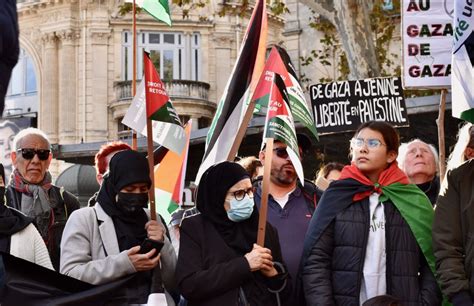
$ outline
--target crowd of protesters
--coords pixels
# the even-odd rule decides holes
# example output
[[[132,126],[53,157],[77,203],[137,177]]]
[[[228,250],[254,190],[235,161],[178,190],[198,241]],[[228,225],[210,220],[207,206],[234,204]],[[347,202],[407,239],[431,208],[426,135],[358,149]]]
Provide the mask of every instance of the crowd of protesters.
[[[371,121],[361,125],[355,133],[348,148],[351,164],[328,163],[321,169],[315,182],[299,181],[285,143],[275,140],[271,162],[266,234],[263,245],[256,244],[262,198],[262,169],[268,154],[263,147],[258,157],[250,157],[237,162],[224,162],[216,164],[205,171],[197,188],[196,207],[188,210],[180,209],[173,214],[169,229],[159,214],[153,217],[148,209],[148,193],[151,183],[147,159],[123,142],[108,143],[97,153],[95,161],[100,190],[90,199],[88,207],[81,208],[73,195],[52,183],[48,169],[52,158],[48,137],[38,129],[25,129],[15,136],[11,157],[14,168],[7,185],[4,172],[0,171],[0,251],[4,252],[93,285],[101,285],[127,279],[119,294],[105,298],[102,304],[115,305],[140,304],[161,305],[441,305],[448,301],[455,305],[472,305],[474,301],[474,220],[474,140],[474,129],[470,123],[460,129],[457,143],[450,157],[447,175],[441,184],[438,175],[438,154],[434,146],[418,138],[401,145],[397,131],[388,123]],[[308,146],[301,139],[299,157],[303,158]],[[0,280],[4,286],[8,282],[2,269]]]

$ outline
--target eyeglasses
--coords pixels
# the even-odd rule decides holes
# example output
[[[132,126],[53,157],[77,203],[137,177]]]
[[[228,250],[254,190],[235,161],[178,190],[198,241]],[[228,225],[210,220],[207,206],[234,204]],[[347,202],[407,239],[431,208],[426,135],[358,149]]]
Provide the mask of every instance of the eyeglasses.
[[[27,160],[29,160],[33,159],[36,154],[40,160],[44,161],[48,159],[49,158],[50,150],[45,149],[41,149],[37,150],[30,148],[21,148],[16,150],[18,151],[17,152],[21,153],[23,158]]]
[[[276,155],[281,158],[285,159],[289,157],[288,153],[286,149],[286,147],[279,147],[281,148],[276,148],[272,150],[277,153],[276,154]]]
[[[361,148],[366,144],[368,148],[374,149],[379,147],[382,146],[387,146],[380,141],[381,140],[375,139],[370,139],[356,138],[352,138],[350,141],[351,144],[353,148]]]
[[[253,198],[253,187],[251,187],[247,189],[241,189],[233,192],[233,194],[236,200],[240,201],[240,200],[244,199],[245,195],[248,194],[250,198]]]

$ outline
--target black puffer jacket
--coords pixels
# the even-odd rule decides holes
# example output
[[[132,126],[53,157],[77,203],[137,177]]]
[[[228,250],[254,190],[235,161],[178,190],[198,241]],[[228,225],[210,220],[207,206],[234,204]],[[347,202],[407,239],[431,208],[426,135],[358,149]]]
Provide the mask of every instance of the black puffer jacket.
[[[359,202],[354,203],[339,213],[312,248],[303,268],[303,284],[307,305],[359,305],[359,298],[369,227],[369,200],[367,198]],[[386,267],[387,293],[401,299],[403,306],[416,305],[441,305],[441,294],[435,279],[429,268],[410,228],[399,212],[391,202],[384,202],[386,245]]]

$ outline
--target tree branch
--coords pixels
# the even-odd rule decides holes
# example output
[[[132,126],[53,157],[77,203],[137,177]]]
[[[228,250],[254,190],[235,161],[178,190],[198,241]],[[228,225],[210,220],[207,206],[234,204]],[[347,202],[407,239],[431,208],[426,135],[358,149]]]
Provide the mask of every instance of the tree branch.
[[[334,0],[300,0],[300,4],[301,3],[307,6],[314,11],[319,14],[333,24],[335,23],[335,14],[336,12],[334,6]]]

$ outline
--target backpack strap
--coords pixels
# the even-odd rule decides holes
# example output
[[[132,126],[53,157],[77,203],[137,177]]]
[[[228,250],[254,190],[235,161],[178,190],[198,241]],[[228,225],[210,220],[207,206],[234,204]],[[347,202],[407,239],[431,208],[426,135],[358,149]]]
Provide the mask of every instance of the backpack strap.
[[[159,216],[161,221],[165,228],[165,233],[169,240],[170,242],[171,240],[171,239],[168,227],[166,224],[165,220],[163,218],[159,213],[158,216]]]
[[[305,178],[304,184],[298,184],[302,191],[304,197],[305,197],[308,208],[312,216],[316,208],[318,199],[322,196],[322,191],[312,182],[306,179]]]

